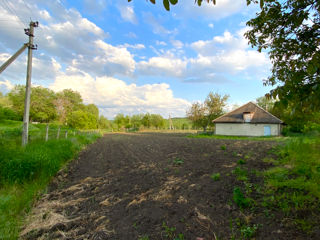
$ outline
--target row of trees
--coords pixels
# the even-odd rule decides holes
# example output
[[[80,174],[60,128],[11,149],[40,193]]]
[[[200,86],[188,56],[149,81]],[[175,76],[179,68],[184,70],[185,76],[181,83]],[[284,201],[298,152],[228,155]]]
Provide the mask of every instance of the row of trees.
[[[78,92],[68,89],[56,93],[50,89],[38,86],[39,87],[32,87],[31,91],[30,112],[30,121],[43,123],[56,122],[62,125],[67,125],[79,129],[88,129],[107,128],[111,123],[103,116],[99,116],[99,110],[97,106],[93,104],[85,105],[81,96]],[[22,120],[24,109],[25,87],[21,85],[17,85],[6,95],[0,94],[0,118],[4,118],[14,120]]]

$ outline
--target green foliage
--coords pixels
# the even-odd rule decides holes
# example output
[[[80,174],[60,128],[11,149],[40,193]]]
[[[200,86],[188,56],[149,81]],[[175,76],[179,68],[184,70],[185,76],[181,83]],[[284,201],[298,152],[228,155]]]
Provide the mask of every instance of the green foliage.
[[[184,160],[180,158],[176,157],[178,158],[174,158],[172,162],[173,162],[174,165],[182,165],[184,162]]]
[[[111,128],[111,124],[108,120],[108,119],[101,115],[99,118],[98,123],[98,128],[101,129],[107,129]]]
[[[79,110],[71,113],[68,117],[68,125],[73,128],[80,129],[96,129],[97,127],[97,121],[96,116],[90,113],[82,111],[83,110]]]
[[[29,210],[32,205],[32,201],[43,191],[50,180],[65,163],[87,144],[92,143],[100,136],[96,134],[86,135],[78,135],[74,137],[66,139],[43,141],[32,141],[25,147],[21,147],[21,141],[16,141],[16,137],[21,138],[21,131],[18,136],[12,135],[10,130],[18,129],[22,122],[6,121],[0,125],[0,179],[0,239],[17,239],[22,221],[25,213]],[[44,128],[37,130],[44,131]]]
[[[149,240],[149,237],[147,236],[141,236],[143,237],[139,237],[138,240]]]
[[[176,228],[174,227],[169,227],[164,221],[162,224],[162,227],[164,231],[164,236],[169,239],[176,240],[184,240],[185,238],[184,239],[184,234],[180,233],[177,236],[175,232],[176,232]]]
[[[222,96],[220,94],[216,93],[210,92],[203,103],[193,103],[191,107],[187,111],[187,117],[193,122],[194,126],[198,127],[202,127],[205,132],[208,126],[212,126],[214,125],[212,121],[216,118],[224,114],[223,108],[226,106],[226,102],[230,96],[226,95]]]
[[[214,173],[212,174],[211,174],[210,178],[215,181],[219,181],[220,179],[220,173]]]
[[[247,174],[248,176],[248,171],[245,169],[239,168],[241,167],[237,167],[231,172],[237,176],[237,180],[242,181],[247,181],[248,179]]]
[[[239,207],[242,209],[249,207],[250,203],[250,199],[245,197],[244,195],[239,187],[235,187],[233,191],[233,199],[234,201],[237,205]]]
[[[266,96],[261,96],[263,97],[260,97],[256,99],[257,105],[266,110],[270,112],[270,110],[271,112],[274,106],[275,100],[271,98],[267,98]]]
[[[319,137],[307,137],[301,138],[292,138],[284,147],[279,150],[279,159],[274,161],[275,166],[264,173],[266,180],[267,188],[270,193],[277,193],[276,200],[278,203],[282,202],[286,202],[288,209],[302,209],[317,201],[320,197],[320,139]]]
[[[242,226],[240,230],[241,236],[245,239],[251,239],[256,233],[259,227],[259,225],[255,224],[251,226]]]
[[[246,164],[246,161],[244,159],[240,159],[236,162],[240,165],[242,165]]]
[[[281,1],[271,0],[265,2],[263,7],[257,15],[246,24],[251,28],[245,35],[253,47],[257,47],[259,52],[264,49],[269,50],[269,55],[273,66],[271,76],[265,81],[265,85],[278,86],[269,93],[274,98],[278,98],[284,109],[288,109],[294,116],[302,118],[314,111],[320,111],[320,60],[319,41],[320,33],[318,30],[320,23],[319,1],[315,0],[301,1]],[[248,2],[256,2],[253,0],[249,0]],[[295,123],[299,122],[298,118]]]
[[[226,150],[226,145],[221,145],[220,148],[222,150]]]

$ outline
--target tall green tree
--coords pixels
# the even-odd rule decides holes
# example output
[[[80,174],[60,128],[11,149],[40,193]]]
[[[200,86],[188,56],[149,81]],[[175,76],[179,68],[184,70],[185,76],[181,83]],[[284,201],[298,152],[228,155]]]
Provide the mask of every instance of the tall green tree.
[[[84,109],[83,101],[81,96],[79,92],[74,91],[70,89],[65,89],[62,91],[57,93],[56,96],[54,103],[56,107],[58,116],[58,119],[60,123],[65,124],[67,123],[67,118],[73,111],[82,110]]]
[[[187,112],[187,117],[192,121],[194,126],[198,127],[202,127],[204,131],[206,131],[208,126],[213,126],[212,120],[220,116],[224,113],[224,108],[229,97],[230,96],[226,95],[223,96],[217,93],[210,92],[203,103],[194,103]]]
[[[135,128],[140,128],[140,127],[142,124],[142,120],[144,115],[142,114],[134,114],[136,115],[132,115],[131,119],[131,123],[134,129]]]
[[[266,48],[269,54],[272,64],[272,71],[271,75],[263,84],[276,87],[269,93],[274,98],[278,97],[281,103],[284,107],[291,106],[293,111],[298,111],[305,115],[309,109],[320,111],[320,49],[319,45],[320,41],[320,1],[316,0],[285,0],[281,1],[275,0],[265,0],[261,11],[254,18],[246,23],[251,29],[245,35],[253,47],[257,47],[259,52]],[[254,0],[248,0],[250,4]]]
[[[31,121],[44,122],[48,122],[56,119],[57,115],[57,112],[54,103],[53,103],[55,99],[55,93],[51,90],[50,89],[39,86],[37,87],[33,87],[31,90],[30,111],[30,119]]]
[[[96,129],[97,127],[97,123],[96,118],[93,114],[86,112],[82,110],[78,110],[73,112],[68,116],[68,125],[71,127],[78,129]]]
[[[57,113],[54,103],[55,97],[55,93],[51,90],[47,88],[41,87],[31,87],[30,112],[30,121],[47,122],[56,119]],[[25,90],[25,86],[20,85],[16,85],[8,94],[9,99],[12,103],[12,109],[22,118],[24,112]]]
[[[165,127],[165,121],[161,115],[159,114],[151,114],[150,119],[151,125],[157,129],[160,129]]]
[[[266,97],[267,96],[262,96],[256,99],[257,105],[270,112],[271,112],[273,108],[276,101],[274,99]]]
[[[188,119],[190,119],[192,122],[194,127],[200,127],[204,129],[204,131],[206,131],[208,124],[207,113],[205,105],[202,103],[200,103],[196,102],[198,103],[193,103],[191,107],[188,109],[186,114]]]
[[[146,113],[143,117],[142,119],[142,123],[144,127],[149,128],[151,127],[151,115],[150,113]]]

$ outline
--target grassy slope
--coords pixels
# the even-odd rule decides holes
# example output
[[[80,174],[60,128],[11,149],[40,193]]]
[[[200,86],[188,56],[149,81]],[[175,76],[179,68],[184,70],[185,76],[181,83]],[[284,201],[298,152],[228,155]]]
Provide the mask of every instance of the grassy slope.
[[[89,134],[91,135],[79,135],[66,139],[53,139],[46,142],[42,140],[32,140],[27,147],[21,147],[21,122],[9,121],[2,121],[0,124],[0,220],[0,239],[18,239],[19,228],[25,214],[31,207],[34,199],[38,197],[40,193],[44,191],[49,181],[66,162],[71,159],[87,144],[91,143],[96,140],[99,135]],[[44,136],[45,127],[41,125],[31,125],[30,130],[31,137]]]

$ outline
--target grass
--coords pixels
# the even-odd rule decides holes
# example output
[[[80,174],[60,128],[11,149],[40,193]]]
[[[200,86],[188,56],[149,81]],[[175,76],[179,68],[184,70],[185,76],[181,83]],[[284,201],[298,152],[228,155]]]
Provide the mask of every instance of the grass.
[[[233,199],[234,201],[240,209],[242,209],[246,208],[250,206],[250,199],[245,197],[240,188],[239,187],[235,187],[233,191]]]
[[[271,161],[275,166],[264,173],[266,188],[267,200],[272,205],[281,209],[286,214],[294,218],[299,215],[299,212],[308,211],[320,211],[319,201],[320,197],[320,136],[316,137],[307,137],[293,138],[283,147],[278,150],[278,159]],[[304,228],[308,228],[305,223],[307,220],[296,219],[298,223],[301,222]]]
[[[30,210],[34,200],[44,192],[47,185],[53,176],[71,159],[87,144],[92,143],[100,136],[96,134],[71,136],[67,139],[52,139],[46,142],[42,140],[36,139],[36,135],[42,135],[44,130],[43,126],[31,125],[30,130],[31,137],[35,138],[25,147],[21,147],[21,122],[7,121],[0,123],[0,221],[0,239],[17,239],[22,221],[25,214]]]
[[[261,141],[284,141],[288,139],[288,137],[270,136],[253,137],[247,136],[231,136],[217,135],[199,134],[195,134],[193,135],[189,135],[186,137],[195,138],[204,138],[217,139],[236,140],[244,140]]]
[[[215,181],[219,181],[220,179],[220,173],[213,173],[210,177],[211,179]]]

